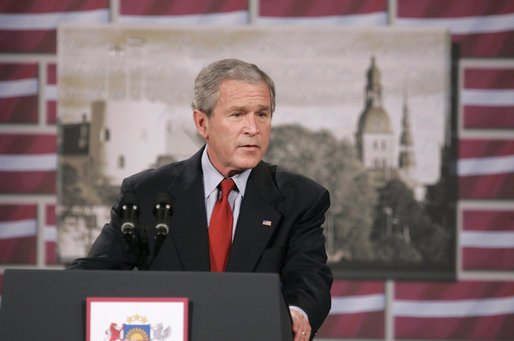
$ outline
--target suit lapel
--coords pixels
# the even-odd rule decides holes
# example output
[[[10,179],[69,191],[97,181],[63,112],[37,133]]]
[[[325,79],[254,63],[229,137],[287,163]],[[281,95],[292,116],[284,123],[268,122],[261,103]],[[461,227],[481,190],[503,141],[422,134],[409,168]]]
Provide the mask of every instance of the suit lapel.
[[[273,181],[271,175],[266,168],[262,161],[258,166],[253,169],[248,181],[244,198],[241,204],[240,211],[235,234],[229,260],[227,267],[227,271],[251,272],[255,266],[274,231],[277,227],[281,218],[281,214],[273,207],[273,203],[280,198],[280,194]]]
[[[201,161],[202,148],[199,152],[186,161],[183,168],[170,185],[167,190],[173,198],[174,204],[174,211],[171,223],[170,233],[173,238],[174,245],[178,252],[183,270],[190,271],[209,271],[210,267],[209,262],[208,239],[208,234],[205,209],[203,182],[201,166]]]

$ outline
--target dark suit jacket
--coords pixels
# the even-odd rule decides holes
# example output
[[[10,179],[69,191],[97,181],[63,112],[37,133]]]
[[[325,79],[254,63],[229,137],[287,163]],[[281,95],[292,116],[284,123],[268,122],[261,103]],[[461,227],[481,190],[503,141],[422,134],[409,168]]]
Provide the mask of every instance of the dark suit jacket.
[[[295,305],[307,312],[313,330],[317,330],[327,315],[331,304],[330,293],[332,274],[326,263],[325,241],[321,226],[324,220],[324,215],[330,204],[328,191],[308,178],[288,172],[261,161],[251,172],[241,207],[227,269],[232,272],[270,272],[280,274],[284,293],[289,305]],[[118,200],[111,210],[111,221],[104,226],[100,235],[93,245],[87,258],[75,260],[69,269],[133,269],[137,264],[137,258],[124,241],[120,232],[121,218],[120,201],[125,193],[134,192],[139,199],[141,207],[140,225],[148,228],[148,240],[152,251],[154,244],[154,230],[149,228],[155,226],[155,219],[151,211],[157,193],[167,191],[173,197],[173,215],[170,222],[170,234],[151,266],[151,270],[209,271],[208,228],[204,200],[201,160],[202,149],[189,159],[137,174],[124,180]],[[263,225],[264,220],[271,221],[271,226]]]

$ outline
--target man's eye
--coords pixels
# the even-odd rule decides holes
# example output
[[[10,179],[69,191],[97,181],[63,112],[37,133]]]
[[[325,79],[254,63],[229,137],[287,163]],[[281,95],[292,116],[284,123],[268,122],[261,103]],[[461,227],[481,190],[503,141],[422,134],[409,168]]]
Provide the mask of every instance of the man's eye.
[[[237,112],[238,113],[233,113],[232,116],[235,117],[240,117],[243,115],[241,113]]]

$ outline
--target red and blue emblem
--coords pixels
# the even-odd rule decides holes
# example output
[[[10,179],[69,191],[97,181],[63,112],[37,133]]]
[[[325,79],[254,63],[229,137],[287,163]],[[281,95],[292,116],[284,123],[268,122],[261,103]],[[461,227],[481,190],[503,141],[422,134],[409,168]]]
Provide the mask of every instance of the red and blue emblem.
[[[128,317],[126,323],[121,324],[120,328],[117,323],[111,322],[109,329],[105,331],[107,336],[105,341],[165,341],[171,336],[171,326],[164,328],[162,323],[158,323],[153,326],[147,321],[147,318],[136,314],[136,315]]]

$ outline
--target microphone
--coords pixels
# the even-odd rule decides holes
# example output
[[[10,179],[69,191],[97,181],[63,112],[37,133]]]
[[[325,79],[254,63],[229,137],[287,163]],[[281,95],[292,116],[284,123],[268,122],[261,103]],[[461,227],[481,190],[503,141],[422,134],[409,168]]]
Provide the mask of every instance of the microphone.
[[[154,205],[153,210],[153,214],[156,219],[155,231],[156,229],[154,252],[148,268],[149,270],[153,263],[156,258],[166,238],[169,233],[170,229],[168,225],[168,221],[171,217],[173,212],[172,209],[172,201],[171,196],[167,193],[162,192],[157,194]]]
[[[122,220],[121,229],[122,234],[125,241],[130,244],[134,240],[135,236],[135,232],[137,227],[140,210],[139,209],[139,201],[134,193],[128,193],[121,199],[121,216]]]
[[[168,221],[172,214],[172,201],[171,196],[167,193],[162,192],[157,194],[154,207],[153,209],[153,213],[156,219],[156,227],[155,225],[156,233],[156,240],[162,238],[164,242],[164,240],[167,236],[170,229],[168,225]]]

